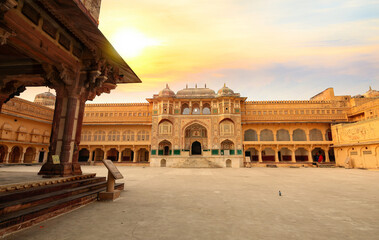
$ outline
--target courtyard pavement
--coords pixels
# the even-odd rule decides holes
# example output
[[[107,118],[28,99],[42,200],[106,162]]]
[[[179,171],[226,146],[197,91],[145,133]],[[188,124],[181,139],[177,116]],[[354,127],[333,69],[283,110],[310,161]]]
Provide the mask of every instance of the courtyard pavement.
[[[141,240],[186,239],[213,239],[217,240],[230,239],[379,239],[379,171],[373,171],[353,169],[283,168],[217,169],[189,169],[128,167],[120,166],[119,169],[124,176],[125,190],[116,202],[95,202],[71,212],[38,224],[32,227],[9,236],[4,239],[66,240],[131,239]],[[38,172],[39,166],[0,167],[0,172]],[[104,166],[82,166],[83,173],[96,173],[100,176],[106,176],[107,172]],[[278,196],[280,190],[283,196]]]

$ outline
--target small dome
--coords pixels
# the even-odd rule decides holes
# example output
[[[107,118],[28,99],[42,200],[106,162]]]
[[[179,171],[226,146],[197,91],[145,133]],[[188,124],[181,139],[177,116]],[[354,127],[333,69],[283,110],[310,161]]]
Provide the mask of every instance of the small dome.
[[[49,91],[50,92],[46,92],[39,94],[38,93],[35,97],[34,102],[41,105],[49,107],[54,107],[56,98],[54,94],[53,94]]]
[[[227,87],[226,88],[226,84],[224,84],[223,88],[221,88],[218,92],[218,96],[225,96],[234,95],[234,91]]]
[[[159,97],[175,97],[175,93],[169,88],[168,84],[166,84],[166,88],[165,88],[159,92]]]

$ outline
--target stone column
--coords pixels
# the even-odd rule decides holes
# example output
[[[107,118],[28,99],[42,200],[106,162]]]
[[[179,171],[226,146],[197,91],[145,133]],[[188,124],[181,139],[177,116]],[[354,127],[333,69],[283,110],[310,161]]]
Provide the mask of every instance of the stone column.
[[[121,150],[123,149],[119,148],[118,149],[118,162],[121,162],[122,155],[122,151]]]
[[[93,152],[89,146],[89,157],[88,162],[92,162],[93,154]]]
[[[37,163],[39,159],[40,150],[39,152],[36,148],[35,156],[34,157],[34,161],[33,162]]]
[[[151,146],[149,146],[148,149],[149,153],[148,158],[148,162],[150,162],[151,154]]]
[[[324,149],[325,155],[325,162],[329,162],[328,163],[330,162],[329,155],[329,147],[328,147]]]
[[[292,154],[291,157],[291,162],[296,162],[296,158],[295,151],[297,149],[293,148],[291,154]]]
[[[262,150],[260,147],[258,150],[258,160],[260,163],[263,162],[262,157]]]
[[[20,162],[20,163],[24,163],[25,154],[26,152],[26,148],[24,148],[21,155]]]
[[[139,162],[138,158],[139,156],[138,157],[139,153],[138,155],[138,150],[137,148],[134,152],[134,157],[133,162]]]
[[[102,151],[104,151],[104,159],[108,159],[108,152],[106,148]]]
[[[308,151],[308,161],[312,163],[313,162],[312,151],[311,152],[312,148],[309,148]]]
[[[10,153],[11,155],[11,150],[8,146],[8,151],[5,157],[4,161],[5,163],[9,163]]]
[[[279,162],[278,153],[279,152],[277,147],[274,151],[275,151],[275,162]]]

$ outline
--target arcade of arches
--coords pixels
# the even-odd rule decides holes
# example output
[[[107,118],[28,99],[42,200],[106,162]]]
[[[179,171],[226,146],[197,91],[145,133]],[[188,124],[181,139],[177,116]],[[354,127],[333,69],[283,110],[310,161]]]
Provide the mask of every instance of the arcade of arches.
[[[346,123],[332,125],[330,121],[341,122],[349,122],[345,108],[339,108],[340,100],[329,99],[323,102],[318,100],[285,102],[281,101],[247,102],[245,98],[225,86],[217,92],[207,88],[186,88],[175,93],[167,87],[158,94],[148,99],[148,103],[118,104],[90,104],[86,105],[78,150],[78,163],[98,162],[106,158],[119,163],[147,163],[153,166],[180,167],[180,163],[186,163],[203,160],[219,167],[242,167],[246,161],[262,164],[273,162],[293,164],[297,163],[304,164],[318,161],[335,163],[342,167],[347,158],[353,159],[352,167],[379,167],[379,148],[376,139],[378,121],[375,117],[379,110],[371,107],[373,118],[349,117],[355,121],[360,121],[351,126]],[[48,150],[53,113],[52,109],[24,100],[15,98],[3,105],[3,111],[0,116],[0,163],[31,163],[46,162]],[[361,136],[350,136],[353,132],[344,129],[353,126],[365,130],[371,141]],[[15,116],[23,108],[29,116],[35,116],[34,120],[26,119],[22,116]],[[360,145],[354,145],[354,139],[359,139]],[[346,106],[350,104],[349,99],[342,101]],[[44,119],[43,123],[37,119]]]

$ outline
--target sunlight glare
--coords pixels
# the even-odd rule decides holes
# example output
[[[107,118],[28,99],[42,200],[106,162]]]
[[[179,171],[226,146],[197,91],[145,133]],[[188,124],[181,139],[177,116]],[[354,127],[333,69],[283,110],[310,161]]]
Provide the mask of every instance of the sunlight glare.
[[[122,29],[115,33],[111,39],[112,44],[115,48],[120,54],[122,56],[126,58],[132,58],[137,57],[142,54],[142,52],[145,48],[150,47],[162,45],[158,40],[148,37],[142,33],[136,30],[130,29]]]

